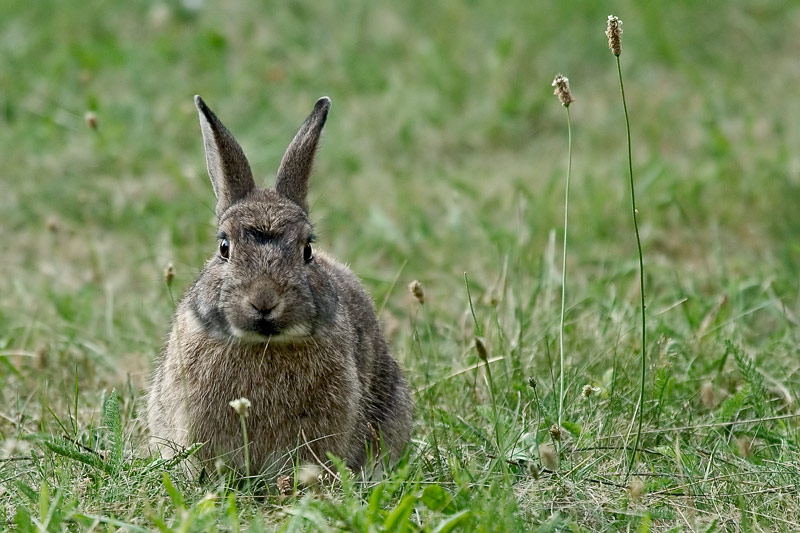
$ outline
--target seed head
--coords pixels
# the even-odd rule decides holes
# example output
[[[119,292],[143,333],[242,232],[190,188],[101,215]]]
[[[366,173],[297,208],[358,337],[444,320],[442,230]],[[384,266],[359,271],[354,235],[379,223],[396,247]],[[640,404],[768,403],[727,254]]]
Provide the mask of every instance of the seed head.
[[[644,492],[644,485],[641,479],[637,478],[632,478],[628,486],[628,490],[630,494],[633,501],[638,502],[640,501]]]
[[[85,114],[85,121],[88,127],[94,130],[96,130],[98,126],[98,121],[97,116],[94,112],[90,111]]]
[[[598,392],[601,390],[600,389],[596,387],[592,387],[589,383],[583,387],[582,391],[582,395],[587,398],[593,394]]]
[[[77,481],[75,489],[77,493],[81,496],[87,496],[87,492],[88,488],[92,485],[92,479],[88,477],[83,477]],[[0,490],[0,496],[2,496],[4,492],[3,490]]]
[[[500,297],[497,290],[495,289],[494,289],[489,293],[488,298],[488,302],[490,306],[494,308],[497,307],[500,302]]]
[[[481,337],[475,337],[475,347],[479,357],[484,363],[488,363],[488,352],[483,340]]]
[[[552,83],[552,85],[555,89],[554,93],[558,98],[563,107],[567,107],[575,101],[571,93],[569,83],[569,79],[561,74],[558,74]]]
[[[753,443],[752,439],[745,435],[737,437],[735,441],[736,447],[738,452],[740,456],[744,458],[748,458],[752,457],[753,453]]]
[[[425,301],[425,297],[423,288],[421,284],[418,280],[414,280],[409,284],[408,289],[412,296],[422,305]]]
[[[702,405],[706,408],[709,409],[713,408],[714,404],[714,389],[713,385],[710,381],[706,381],[701,385],[700,396]]]
[[[293,492],[292,479],[288,476],[284,475],[277,478],[276,484],[278,491],[281,496],[285,496],[289,495]]]
[[[302,466],[298,471],[297,477],[300,484],[306,487],[312,487],[317,485],[320,481],[322,470],[318,465],[309,463]]]
[[[215,503],[216,503],[218,498],[217,494],[211,492],[207,492],[201,499],[198,503],[198,507],[203,509],[212,508]]]
[[[167,285],[167,286],[171,286],[171,284],[174,278],[174,267],[172,263],[169,263],[166,268],[164,272],[164,279]]]
[[[528,377],[528,384],[531,388],[535,390],[537,386],[537,382],[535,378],[534,377],[530,377],[529,379]]]
[[[242,397],[229,402],[230,407],[231,407],[235,410],[237,414],[243,417],[247,417],[249,414],[249,410],[251,406],[251,402],[246,398]]]
[[[381,441],[381,437],[379,432],[376,428],[372,423],[368,422],[367,427],[370,434],[372,440],[376,445],[380,445]]]
[[[615,56],[619,56],[621,53],[621,36],[623,32],[622,27],[622,21],[617,17],[613,15],[609,15],[608,18],[607,29],[605,33],[608,39],[609,48]]]
[[[36,364],[39,369],[44,369],[49,367],[50,358],[49,355],[49,350],[48,346],[44,344],[37,345],[35,352],[35,358]]]
[[[561,430],[559,426],[555,424],[553,424],[549,429],[549,433],[551,437],[554,441],[560,441],[561,439]]]
[[[542,465],[549,470],[554,471],[558,470],[558,463],[559,465],[558,457],[552,445],[548,444],[541,444],[539,447],[539,452],[540,460]]]

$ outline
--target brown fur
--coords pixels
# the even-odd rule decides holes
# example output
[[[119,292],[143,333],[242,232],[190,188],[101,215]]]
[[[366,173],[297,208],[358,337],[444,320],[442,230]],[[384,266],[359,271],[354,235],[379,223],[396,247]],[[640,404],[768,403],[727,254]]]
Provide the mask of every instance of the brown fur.
[[[409,438],[412,406],[407,383],[391,355],[376,318],[373,303],[352,272],[308,243],[314,231],[307,215],[306,193],[314,155],[328,111],[329,101],[321,98],[289,147],[281,164],[275,189],[256,189],[248,163],[237,142],[205,104],[196,96],[206,150],[209,172],[217,199],[220,235],[229,246],[229,258],[215,253],[181,301],[154,376],[148,400],[148,421],[153,441],[166,456],[197,441],[205,444],[198,455],[205,463],[220,457],[242,473],[244,469],[243,438],[239,418],[228,402],[243,396],[251,401],[247,425],[251,472],[277,472],[297,459],[303,462],[325,460],[327,451],[345,460],[352,469],[364,465],[368,445],[397,457]],[[307,260],[308,245],[314,258]]]

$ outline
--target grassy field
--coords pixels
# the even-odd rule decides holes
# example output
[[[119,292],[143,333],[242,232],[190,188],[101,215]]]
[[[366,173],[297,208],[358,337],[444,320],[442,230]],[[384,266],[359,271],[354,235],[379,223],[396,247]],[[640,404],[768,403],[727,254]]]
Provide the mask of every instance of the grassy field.
[[[404,531],[797,530],[800,505],[800,104],[798,97],[800,5],[779,1],[539,3],[526,0],[454,2],[206,2],[61,2],[0,2],[0,232],[4,237],[0,287],[0,529],[169,531],[310,530]],[[318,96],[329,95],[333,104],[309,197],[320,245],[351,265],[375,298],[386,332],[416,392],[415,430],[408,456],[380,481],[348,477],[286,496],[250,492],[215,479],[199,485],[149,455],[142,411],[147,379],[178,299],[216,246],[213,202],[192,95],[200,93],[240,140],[258,176],[270,184],[283,150]],[[631,218],[626,139],[615,61],[603,33],[609,11],[624,20],[622,65],[631,120],[634,171],[646,276],[648,339],[642,441],[629,476],[640,375],[639,270]],[[549,86],[558,71],[569,76],[576,101],[572,106],[573,151],[564,342],[564,411],[557,440],[549,429],[558,419],[561,264],[567,149],[566,115]],[[413,300],[405,287],[419,279],[425,291],[424,305]],[[488,369],[474,347],[476,335],[486,340]],[[163,272],[172,263],[175,277],[169,286]],[[468,309],[467,273],[475,320]]]

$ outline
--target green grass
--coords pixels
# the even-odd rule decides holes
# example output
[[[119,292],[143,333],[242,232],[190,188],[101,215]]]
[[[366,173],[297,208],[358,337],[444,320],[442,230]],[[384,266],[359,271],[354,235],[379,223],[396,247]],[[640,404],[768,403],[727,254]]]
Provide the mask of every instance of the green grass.
[[[782,2],[707,4],[692,2],[557,5],[528,2],[294,2],[290,5],[237,2],[0,2],[0,231],[4,237],[0,298],[0,529],[41,530],[337,530],[792,530],[800,509],[800,363],[800,154],[800,100],[796,99],[798,7]],[[334,101],[309,198],[321,245],[352,265],[374,296],[396,355],[417,392],[415,435],[406,460],[384,478],[369,481],[348,477],[285,497],[261,494],[215,479],[199,484],[186,479],[181,465],[151,459],[141,412],[148,376],[178,298],[215,246],[213,204],[192,97],[199,92],[239,138],[257,174],[271,180],[284,148],[317,97],[326,94]],[[640,378],[639,268],[631,225],[625,127],[621,119],[617,69],[603,33],[610,11],[624,20],[623,53],[647,291],[647,375],[642,437],[629,491],[625,480]],[[573,146],[565,333],[565,394],[557,471],[540,467],[538,446],[553,443],[547,429],[559,418],[558,345],[565,133],[563,110],[552,94],[551,80],[558,71],[569,77],[576,102],[571,107]],[[422,308],[403,289],[417,278],[427,294]],[[490,374],[474,348],[479,334],[488,348]],[[85,112],[97,113],[98,130],[86,127]],[[168,288],[163,273],[172,262],[176,278]],[[464,283],[466,271],[475,315],[474,322]],[[586,384],[600,389],[583,397]]]

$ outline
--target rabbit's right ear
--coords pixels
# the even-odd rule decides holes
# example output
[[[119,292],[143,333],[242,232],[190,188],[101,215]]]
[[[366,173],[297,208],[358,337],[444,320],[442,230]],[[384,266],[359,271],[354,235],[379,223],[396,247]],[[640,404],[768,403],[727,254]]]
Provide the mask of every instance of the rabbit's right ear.
[[[300,128],[287,149],[283,157],[276,177],[275,188],[278,193],[291,200],[308,213],[307,197],[309,182],[315,155],[327,117],[330,106],[330,99],[322,96],[316,103],[312,111]]]
[[[216,212],[219,217],[231,205],[245,196],[255,188],[255,184],[249,163],[240,146],[231,134],[208,107],[198,94],[193,99],[198,110],[204,144],[207,166],[209,175],[217,201]]]

